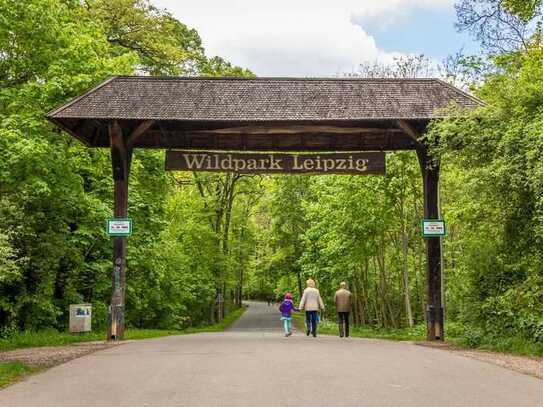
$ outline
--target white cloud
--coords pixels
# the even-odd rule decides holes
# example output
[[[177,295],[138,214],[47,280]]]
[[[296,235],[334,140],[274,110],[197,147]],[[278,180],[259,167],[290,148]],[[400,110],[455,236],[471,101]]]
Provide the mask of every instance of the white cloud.
[[[454,4],[455,0],[385,0],[381,1],[366,1],[361,4],[370,6],[354,8],[350,16],[353,22],[360,25],[371,24],[372,26],[381,25],[385,26],[396,22],[407,14],[410,9],[421,8],[439,8],[450,7]]]
[[[260,76],[328,76],[353,70],[363,61],[388,60],[394,55],[380,50],[372,37],[365,32],[359,23],[371,19],[374,24],[377,19],[400,14],[410,7],[434,7],[449,6],[453,0],[325,0],[182,0],[155,0],[154,3],[171,11],[177,18],[198,31],[201,36],[208,55],[220,55],[233,63],[250,69]]]

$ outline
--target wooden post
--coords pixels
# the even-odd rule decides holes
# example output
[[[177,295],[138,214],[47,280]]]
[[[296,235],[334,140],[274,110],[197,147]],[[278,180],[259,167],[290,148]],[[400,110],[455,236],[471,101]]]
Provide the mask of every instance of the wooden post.
[[[428,292],[427,305],[427,340],[431,341],[438,340],[444,341],[444,316],[442,300],[441,267],[441,246],[440,237],[425,238],[426,242],[427,266],[427,288]],[[439,214],[438,190],[439,188],[439,163],[431,162],[427,148],[422,145],[417,151],[423,179],[424,211],[424,217],[427,219],[439,219]]]
[[[128,181],[132,152],[132,148],[128,146],[126,139],[123,134],[122,130],[117,121],[114,121],[109,127],[109,133],[114,185],[114,217],[127,217],[128,211],[127,205],[128,201]],[[127,237],[113,237],[113,261],[112,284],[112,297],[108,315],[108,340],[122,340],[124,335],[125,278],[127,243]]]

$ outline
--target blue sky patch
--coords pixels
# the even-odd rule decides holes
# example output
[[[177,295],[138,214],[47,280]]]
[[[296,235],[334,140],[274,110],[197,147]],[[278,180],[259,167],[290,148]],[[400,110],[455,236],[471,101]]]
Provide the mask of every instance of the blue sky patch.
[[[467,33],[458,33],[455,28],[456,16],[454,9],[434,8],[435,9],[415,7],[408,10],[402,15],[388,21],[374,21],[358,22],[354,20],[355,24],[359,25],[370,35],[374,37],[378,48],[387,52],[392,52],[396,51],[404,53],[423,54],[431,58],[441,61],[449,55],[454,54],[462,48],[466,54],[478,53],[479,47]]]

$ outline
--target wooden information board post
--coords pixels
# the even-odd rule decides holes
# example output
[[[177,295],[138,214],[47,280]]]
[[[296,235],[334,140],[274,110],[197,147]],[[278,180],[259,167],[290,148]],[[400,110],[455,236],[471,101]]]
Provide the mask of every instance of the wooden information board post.
[[[442,302],[442,272],[441,257],[442,259],[440,236],[425,237],[426,244],[427,266],[427,293],[428,293],[426,314],[427,318],[427,338],[431,338],[444,340],[444,310]],[[417,152],[423,180],[424,214],[424,219],[439,219],[439,203],[438,199],[439,191],[439,164],[431,161],[426,148],[419,148]]]
[[[114,218],[128,218],[128,185],[134,142],[152,125],[152,121],[144,121],[126,136],[117,119],[108,126],[108,136],[109,134],[114,188]],[[124,309],[125,303],[126,269],[127,235],[117,235],[112,237],[113,245],[112,296],[108,314],[108,340],[120,340],[124,339],[125,315]]]

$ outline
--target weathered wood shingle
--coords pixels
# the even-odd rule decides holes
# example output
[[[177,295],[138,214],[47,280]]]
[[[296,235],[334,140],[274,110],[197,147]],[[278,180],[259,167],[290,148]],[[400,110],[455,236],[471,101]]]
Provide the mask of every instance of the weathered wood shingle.
[[[441,116],[440,110],[452,104],[467,108],[475,107],[480,103],[470,95],[439,80],[433,79],[313,79],[279,78],[237,79],[228,78],[114,77],[82,96],[50,113],[48,117],[57,121],[64,119],[107,119],[197,121],[292,121],[430,119]]]

